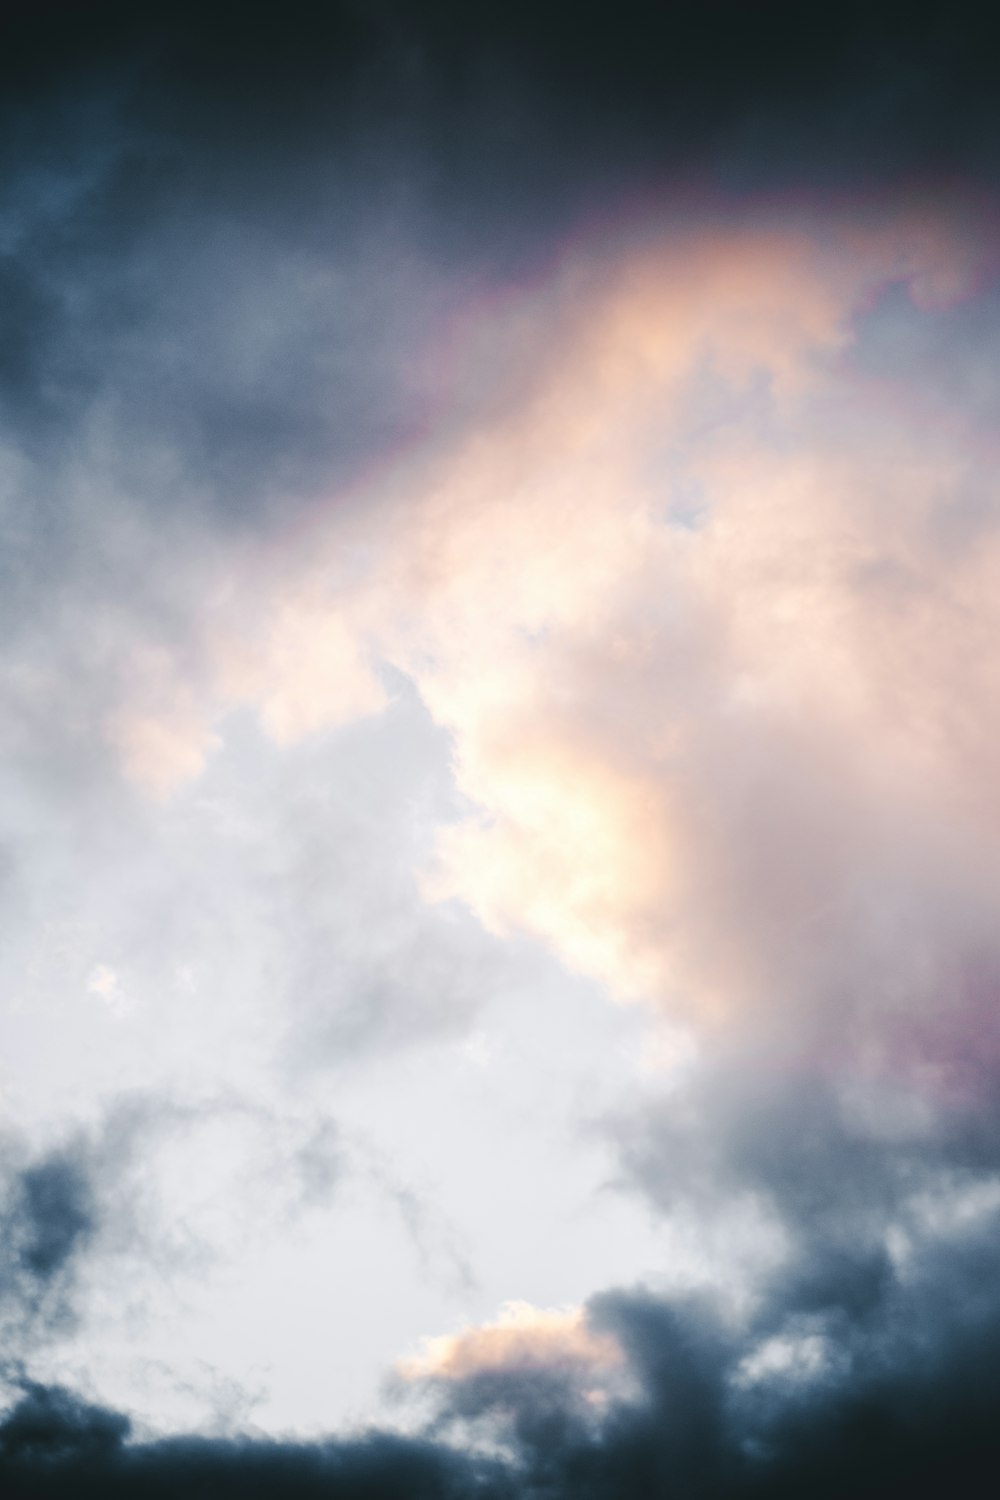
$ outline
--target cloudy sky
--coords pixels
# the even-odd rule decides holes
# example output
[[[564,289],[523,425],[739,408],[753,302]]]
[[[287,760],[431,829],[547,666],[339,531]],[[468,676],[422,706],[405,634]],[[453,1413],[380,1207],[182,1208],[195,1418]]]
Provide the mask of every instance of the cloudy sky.
[[[585,3],[36,4],[10,7],[0,59],[0,1482],[21,1497],[329,1497],[346,1500],[743,1500],[972,1494],[1000,1455],[1000,120],[994,77],[1000,32],[961,6]]]

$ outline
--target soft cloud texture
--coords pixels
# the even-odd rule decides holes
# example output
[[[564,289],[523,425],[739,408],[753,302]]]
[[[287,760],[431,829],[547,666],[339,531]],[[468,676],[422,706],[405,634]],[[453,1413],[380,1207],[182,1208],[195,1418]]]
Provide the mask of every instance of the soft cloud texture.
[[[880,947],[931,903],[948,930],[940,880],[980,886],[989,753],[962,724],[959,701],[989,701],[989,542],[949,540],[952,515],[986,501],[974,430],[963,435],[945,402],[909,401],[900,375],[889,414],[873,426],[855,353],[867,307],[897,283],[909,289],[915,319],[944,320],[983,252],[980,227],[957,207],[951,219],[919,213],[716,223],[706,230],[647,230],[639,249],[571,259],[536,303],[551,331],[550,344],[514,403],[503,391],[445,441],[413,450],[381,481],[371,514],[317,522],[275,554],[276,596],[269,602],[255,573],[256,649],[240,690],[280,740],[378,708],[382,690],[363,662],[382,656],[405,671],[453,742],[458,785],[475,811],[442,835],[425,893],[460,897],[497,933],[520,927],[547,939],[574,968],[703,1020],[801,1008],[804,995],[856,984],[845,963],[886,989]],[[220,692],[235,691],[230,661],[238,614],[214,643]],[[208,730],[194,727],[192,762]]]
[[[400,1363],[400,1371],[406,1379],[454,1382],[515,1368],[528,1370],[561,1368],[587,1375],[599,1375],[621,1364],[621,1353],[613,1339],[596,1335],[586,1324],[582,1309],[537,1309],[523,1302],[505,1304],[497,1322],[428,1340],[422,1353]]]
[[[103,3],[16,14],[0,62],[0,625],[0,1319],[4,1340],[0,1483],[16,1494],[503,1497],[536,1500],[977,1492],[996,1447],[997,1007],[996,620],[996,39],[982,18],[866,4],[819,17],[796,6],[371,5],[127,8]]]

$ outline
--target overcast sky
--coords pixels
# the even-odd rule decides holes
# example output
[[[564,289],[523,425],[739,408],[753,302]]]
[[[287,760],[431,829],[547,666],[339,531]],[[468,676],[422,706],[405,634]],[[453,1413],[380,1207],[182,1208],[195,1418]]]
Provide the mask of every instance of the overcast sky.
[[[663,1500],[971,1494],[1000,1455],[1000,493],[1000,138],[995,29],[966,6],[514,3],[38,4],[11,7],[0,48],[0,1479],[17,1496],[347,1496],[351,1500]]]

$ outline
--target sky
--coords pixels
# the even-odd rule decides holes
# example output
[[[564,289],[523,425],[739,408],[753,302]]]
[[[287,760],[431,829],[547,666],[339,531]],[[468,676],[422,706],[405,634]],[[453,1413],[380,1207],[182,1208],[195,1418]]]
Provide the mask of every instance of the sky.
[[[993,75],[1000,28],[972,6],[582,3],[111,4],[11,5],[0,55],[0,1486],[17,1499],[760,1500],[990,1493],[1000,1450],[1000,494],[1000,109]]]

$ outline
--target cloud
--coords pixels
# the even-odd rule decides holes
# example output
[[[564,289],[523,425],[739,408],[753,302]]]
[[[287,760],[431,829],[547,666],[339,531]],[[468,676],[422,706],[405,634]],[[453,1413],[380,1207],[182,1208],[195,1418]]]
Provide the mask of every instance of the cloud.
[[[72,1319],[77,1272],[99,1225],[93,1184],[85,1155],[71,1145],[25,1161],[16,1160],[24,1155],[23,1143],[18,1150],[9,1143],[3,1192],[4,1205],[3,1228],[0,1238],[0,1303],[8,1352],[24,1332],[31,1340],[64,1326]]]
[[[512,1352],[506,1367],[468,1370],[458,1387],[443,1387],[446,1413],[453,1422],[477,1418],[480,1442],[499,1442],[522,1493],[595,1497],[638,1494],[747,1496],[856,1493],[874,1496],[901,1478],[919,1495],[934,1494],[947,1475],[960,1475],[963,1483],[981,1483],[996,1446],[989,1419],[997,1397],[990,1350],[995,1348],[997,1311],[986,1266],[994,1265],[995,1208],[971,1233],[927,1246],[904,1273],[884,1276],[875,1295],[856,1295],[867,1273],[857,1265],[820,1295],[783,1285],[740,1324],[722,1318],[711,1302],[696,1298],[666,1300],[640,1291],[608,1293],[593,1301],[586,1316],[595,1337],[612,1338],[625,1357],[633,1393],[598,1411],[556,1401],[539,1379],[539,1369]],[[551,1377],[559,1371],[561,1351],[553,1351]]]
[[[567,1371],[566,1317],[525,1350],[528,1319],[515,1337],[511,1317],[504,1360],[494,1338],[488,1358],[430,1373],[442,1407],[432,1436],[403,1439],[378,1432],[316,1445],[215,1439],[127,1442],[126,1420],[67,1393],[26,1382],[0,1429],[3,1476],[29,1494],[58,1496],[90,1484],[101,1494],[174,1494],[196,1482],[212,1482],[220,1493],[305,1494],[425,1494],[429,1497],[535,1495],[592,1499],[633,1494],[738,1497],[884,1493],[887,1483],[905,1482],[911,1493],[932,1495],[945,1480],[980,1485],[995,1455],[996,1335],[994,1212],[958,1235],[929,1237],[909,1266],[884,1279],[879,1296],[844,1302],[837,1293],[819,1301],[780,1289],[740,1324],[725,1320],[702,1298],[666,1300],[638,1290],[603,1294],[574,1325],[571,1364],[583,1348],[612,1343],[627,1365],[633,1388],[601,1409],[577,1404],[558,1378]],[[473,1419],[492,1456],[458,1450],[444,1439],[449,1424]],[[473,1350],[467,1334],[451,1350]],[[489,1342],[504,1321],[481,1335]]]
[[[851,4],[817,20],[799,7],[647,7],[405,5],[244,8],[239,21],[178,6],[22,7],[0,65],[0,505],[4,534],[0,692],[5,1102],[26,1133],[4,1162],[0,1302],[16,1391],[0,1433],[0,1469],[14,1494],[300,1493],[561,1496],[855,1494],[972,1484],[995,1401],[997,953],[995,355],[996,106],[989,21]],[[141,1437],[112,1407],[226,1346],[241,1369],[281,1341],[299,1406],[322,1410],[350,1329],[380,1322],[400,1278],[378,1235],[335,1256],[302,1226],[367,1178],[404,1224],[409,1250],[467,1293],[477,1282],[459,1226],[339,1124],[353,1097],[465,1150],[462,1180],[503,1201],[491,1222],[522,1250],[532,1194],[495,1193],[480,1134],[453,1114],[446,1067],[437,1108],[393,1080],[516,986],[539,950],[618,997],[646,1000],[652,1025],[688,1027],[630,1110],[591,1103],[617,1188],[650,1211],[670,1278],[563,1306],[546,1290],[431,1343],[406,1372],[436,1412],[425,1434],[305,1442]],[[212,1276],[246,1252],[267,1299]],[[576,1034],[549,1010],[537,1033],[560,1059]],[[200,1311],[185,1325],[171,1300],[183,1270]],[[158,1374],[145,1333],[175,1321]],[[538,960],[540,1008],[567,978]],[[147,1363],[106,1354],[124,1326]],[[186,1392],[203,1417],[214,1374]]]
[[[324,1444],[265,1443],[248,1440],[179,1439],[157,1444],[127,1444],[129,1422],[115,1412],[82,1401],[69,1392],[27,1382],[21,1397],[0,1427],[0,1475],[30,1496],[124,1496],[138,1493],[167,1497],[202,1486],[219,1495],[301,1496],[344,1495],[359,1500],[418,1495],[453,1500],[476,1496],[491,1500],[511,1493],[489,1463],[466,1458],[428,1443],[379,1434]]]
[[[70,1161],[55,1158],[26,1169],[21,1175],[20,1186],[25,1221],[30,1227],[25,1243],[20,1250],[20,1259],[28,1271],[39,1279],[47,1280],[64,1266],[81,1240],[85,1238],[93,1227],[85,1185]]]
[[[399,1363],[400,1374],[409,1381],[460,1384],[467,1393],[473,1384],[481,1384],[497,1373],[541,1371],[564,1376],[569,1382],[601,1382],[602,1377],[614,1374],[623,1359],[614,1339],[596,1334],[589,1328],[581,1308],[539,1309],[520,1301],[504,1305],[497,1321],[427,1341],[423,1352]]]
[[[895,983],[907,991],[911,1036],[931,1017],[937,988],[964,983],[939,966],[973,962],[989,922],[980,894],[990,791],[983,729],[962,716],[963,701],[989,701],[991,532],[980,530],[976,549],[944,543],[949,513],[981,489],[946,401],[925,421],[922,400],[895,371],[894,409],[875,426],[856,365],[872,305],[897,286],[909,291],[911,320],[945,319],[985,253],[975,217],[890,208],[883,214],[729,216],[695,229],[656,225],[613,259],[597,247],[569,258],[539,298],[536,319],[551,335],[533,371],[442,440],[415,449],[383,480],[367,513],[330,513],[272,561],[273,595],[256,590],[259,676],[246,693],[267,720],[280,674],[266,645],[301,627],[315,641],[330,636],[406,671],[436,721],[453,736],[456,781],[471,811],[441,834],[424,892],[464,900],[492,932],[523,930],[546,939],[570,966],[699,1021],[823,1027],[835,993],[866,991],[865,1015],[881,1017],[868,1046],[891,1034]],[[337,672],[309,676],[309,725],[338,723],[353,697]],[[239,633],[237,609],[207,650],[224,664]],[[909,980],[896,967],[901,932],[919,927],[929,948],[904,954]]]
[[[494,445],[477,435],[455,472],[453,510],[431,509],[425,536],[456,550],[425,606],[427,664],[408,653],[421,691],[455,737],[458,781],[481,812],[444,836],[438,889],[464,897],[493,929],[522,926],[549,939],[571,965],[596,974],[621,993],[649,993],[697,1018],[775,1015],[776,1027],[829,1015],[833,992],[866,992],[867,1011],[891,1012],[897,933],[917,925],[937,948],[902,961],[928,964],[926,1006],[947,978],[933,967],[978,939],[955,933],[953,923],[974,925],[990,786],[961,703],[991,701],[985,630],[992,543],[941,558],[934,520],[967,485],[961,453],[924,436],[906,420],[875,435],[867,428],[836,348],[850,321],[848,300],[815,331],[812,307],[787,258],[799,247],[764,247],[780,338],[801,338],[793,363],[801,390],[789,388],[770,323],[756,334],[752,360],[778,384],[761,407],[747,370],[710,383],[705,451],[662,460],[656,481],[636,470],[645,401],[659,401],[659,444],[671,442],[673,412],[686,408],[705,335],[689,305],[702,296],[724,352],[742,291],[721,302],[708,270],[702,290],[673,286],[664,250],[665,308],[636,297],[678,368],[632,369],[619,397],[602,375],[610,356],[601,335],[593,364],[578,347],[529,408],[524,427],[502,425]],[[703,518],[692,531],[663,516],[678,478],[695,479],[705,497]],[[818,414],[823,402],[839,402],[839,451]],[[670,299],[676,295],[694,329],[679,334]],[[895,570],[910,583],[905,593],[876,581]],[[741,265],[748,248],[738,233],[726,254]],[[921,982],[914,974],[907,1001],[915,1024]],[[958,597],[982,601],[976,612],[958,606]],[[622,342],[637,350],[626,318]],[[745,295],[759,316],[757,286]],[[701,267],[707,253],[686,247]]]

